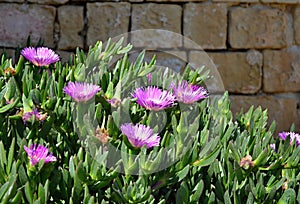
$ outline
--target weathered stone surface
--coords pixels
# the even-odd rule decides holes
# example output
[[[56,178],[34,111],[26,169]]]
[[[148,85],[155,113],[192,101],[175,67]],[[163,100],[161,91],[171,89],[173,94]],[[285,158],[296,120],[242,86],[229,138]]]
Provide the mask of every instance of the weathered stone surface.
[[[181,34],[181,23],[182,9],[179,5],[161,4],[148,3],[146,4],[134,4],[132,12],[132,25],[131,30],[150,29],[156,29],[147,31],[149,32],[135,33],[133,35],[133,45],[139,47],[150,47],[154,48],[158,47],[163,48],[171,48],[175,47],[182,46],[182,37],[176,36],[175,35]],[[164,30],[168,30],[165,33]]]
[[[0,2],[24,2],[24,0],[0,0]]]
[[[35,43],[40,39],[38,38],[43,38],[46,46],[52,47],[54,43],[53,40],[55,13],[55,8],[50,6],[27,5],[15,4],[1,4],[0,9],[0,46],[15,47],[19,45],[24,46],[29,35],[31,36],[31,42]]]
[[[227,2],[242,3],[252,3],[259,2],[259,0],[211,0],[214,2]]]
[[[279,3],[292,4],[299,3],[300,1],[298,0],[261,0],[261,2],[266,3]]]
[[[75,54],[72,52],[58,50],[56,51],[60,57],[61,62],[64,63],[68,62],[70,60],[70,56],[71,57]]]
[[[266,92],[291,92],[300,91],[300,47],[295,46],[288,49],[280,51],[278,50],[266,50],[263,52],[264,58],[264,64],[263,71],[264,69],[263,80],[263,85],[264,83],[263,90]]]
[[[246,52],[237,52],[215,53],[208,53],[209,57],[211,58],[212,62],[206,61],[202,61],[203,65],[212,67],[213,66],[206,63],[213,63],[216,67],[221,77],[222,82],[218,82],[219,84],[223,82],[225,90],[227,90],[232,93],[237,93],[252,94],[257,92],[261,89],[262,79],[262,54],[259,52],[254,50]],[[190,61],[195,62],[202,60],[199,56],[199,52],[195,51],[190,53]]]
[[[267,3],[277,3],[290,4],[299,3],[300,1],[298,0],[210,0],[213,2],[225,2],[244,3],[254,3],[258,2]],[[181,3],[186,2],[209,2],[209,0],[113,0],[116,1],[120,1],[139,2],[177,2]],[[113,1],[111,0],[72,0],[72,2],[97,2],[95,1],[101,2]],[[8,1],[10,0],[6,0]]]
[[[298,6],[296,6],[293,15],[294,22],[293,20],[294,33],[294,37],[296,44],[298,44],[299,46],[300,42],[300,7]]]
[[[146,4],[134,4],[132,7],[132,26],[131,30],[146,29],[163,29],[171,31],[178,33],[181,33],[181,23],[182,9],[179,5],[161,4],[148,3]]]
[[[55,5],[64,4],[68,2],[70,0],[27,0],[32,3],[45,4],[51,4]]]
[[[70,0],[73,2],[112,2],[112,0]],[[121,0],[116,0],[113,2],[117,2]]]
[[[87,44],[92,45],[96,43],[96,41],[100,40],[105,41],[109,39],[107,38],[112,38],[121,34],[128,32],[129,27],[130,5],[129,3],[88,3],[87,6],[88,28],[87,35]]]
[[[144,0],[147,2],[203,2],[207,0],[205,0]]]
[[[142,47],[149,50],[158,50],[162,48],[171,48],[176,49],[180,47],[182,47],[183,41],[183,36],[180,34],[171,31],[159,29],[143,29],[141,30],[136,30],[131,32],[130,35],[130,42],[134,47],[138,47],[138,48]]]
[[[221,3],[213,4],[203,4],[187,3],[184,8],[184,20],[183,27],[184,35],[194,41],[198,44],[204,49],[222,49],[226,48],[227,19],[227,8],[226,4],[219,4]]]
[[[269,116],[268,120],[269,126],[273,120],[276,120],[276,132],[285,131],[289,131],[291,124],[295,123],[296,128],[299,129],[300,123],[299,116],[297,113],[297,101],[291,98],[286,98],[271,96],[230,96],[231,104],[231,108],[234,113],[239,113],[242,107],[245,113],[252,105],[255,107],[261,106],[264,109],[268,109],[268,116]]]
[[[263,7],[252,7],[246,8],[236,7],[230,10],[229,37],[229,42],[232,48],[281,48],[286,47],[289,40],[290,34],[288,31],[289,29],[287,14],[280,9]]]
[[[84,29],[84,8],[80,6],[62,6],[58,8],[58,18],[60,26],[60,39],[58,43],[58,49],[65,50],[71,49],[75,49],[77,47],[83,48],[83,38],[84,37],[80,36],[80,32]]]

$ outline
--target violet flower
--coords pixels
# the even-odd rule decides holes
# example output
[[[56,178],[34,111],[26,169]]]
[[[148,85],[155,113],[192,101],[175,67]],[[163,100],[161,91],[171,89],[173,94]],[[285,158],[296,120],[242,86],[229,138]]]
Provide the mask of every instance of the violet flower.
[[[133,125],[129,123],[124,123],[126,124],[121,125],[121,130],[124,135],[126,135],[126,136],[131,144],[135,147],[140,148],[144,145],[146,145],[147,148],[150,148],[154,146],[159,146],[160,141],[160,137],[155,133],[153,133],[153,130],[149,127],[145,125],[141,124],[139,124]]]
[[[172,89],[177,101],[187,104],[191,104],[200,100],[208,97],[208,95],[207,90],[203,87],[196,85],[189,84],[188,82],[184,80],[185,81],[180,82],[177,86],[174,84],[169,87]]]
[[[26,47],[28,48],[24,48],[21,52],[22,55],[32,63],[37,66],[47,66],[58,61],[59,61],[59,56],[52,50],[46,47],[40,47],[36,48],[32,47]]]
[[[292,132],[282,132],[278,134],[279,138],[283,139],[281,140],[286,140],[286,139],[289,135],[290,139],[290,144],[292,145],[295,139],[296,141],[296,146],[299,146],[300,144],[300,135],[298,133]]]
[[[30,164],[33,166],[40,162],[42,160],[44,160],[44,163],[52,162],[53,161],[57,161],[57,158],[50,153],[49,152],[48,148],[45,147],[41,145],[36,146],[38,145],[36,144],[31,144],[29,148],[25,146],[24,145],[24,150],[25,150],[30,160]]]
[[[174,105],[175,97],[173,94],[167,91],[159,89],[158,87],[148,86],[150,87],[144,88],[137,88],[133,94],[131,95],[135,98],[137,98],[137,102],[138,104],[146,109],[151,110],[158,111],[169,107]]]
[[[276,151],[276,145],[277,144],[273,143],[271,145],[270,143],[270,148],[274,151]]]
[[[25,124],[30,118],[32,118],[34,115],[35,119],[36,119],[43,122],[47,117],[47,113],[43,114],[39,114],[41,113],[39,112],[35,109],[29,112],[24,113],[22,117],[22,118]]]
[[[33,116],[39,113],[37,111],[37,113],[34,111],[30,111],[32,112],[27,112],[22,115],[23,122],[25,123]]]
[[[84,102],[88,101],[94,97],[97,92],[101,90],[101,89],[99,86],[91,84],[84,82],[69,82],[67,86],[63,88],[64,93],[68,94],[71,97],[77,102]]]
[[[153,82],[152,81],[152,73],[148,73],[150,74],[147,74],[147,78],[149,83]]]

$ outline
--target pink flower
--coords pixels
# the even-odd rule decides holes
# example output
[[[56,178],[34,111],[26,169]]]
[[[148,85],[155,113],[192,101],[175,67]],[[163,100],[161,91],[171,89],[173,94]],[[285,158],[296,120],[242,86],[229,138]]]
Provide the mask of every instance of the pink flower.
[[[146,145],[147,148],[150,148],[154,146],[159,146],[160,141],[160,137],[155,133],[153,133],[153,130],[149,127],[141,124],[133,125],[129,123],[124,123],[126,124],[121,125],[121,130],[124,135],[126,135],[126,136],[131,144],[135,147],[140,148],[144,145]]]
[[[146,109],[151,110],[158,111],[169,107],[174,105],[175,97],[173,94],[167,91],[159,89],[158,87],[154,87],[150,86],[146,88],[140,88],[136,89],[134,93],[131,95],[135,98],[137,98],[137,102],[138,104]]]
[[[181,81],[177,86],[173,84],[171,87],[171,89],[172,89],[177,101],[187,104],[191,104],[200,100],[208,97],[208,94],[206,89],[200,86],[196,85],[188,84],[188,82],[186,81]]]
[[[47,66],[58,61],[59,61],[59,56],[52,50],[46,47],[40,47],[36,48],[32,47],[26,47],[28,48],[24,48],[21,52],[22,55],[32,63],[37,66]]]
[[[25,150],[27,154],[30,159],[30,163],[33,167],[35,165],[42,160],[44,160],[44,163],[52,162],[57,160],[57,158],[50,153],[49,152],[48,148],[45,147],[41,145],[32,144],[29,148],[25,146],[24,145],[24,150]]]
[[[35,119],[36,119],[43,122],[46,118],[47,117],[47,113],[43,114],[39,114],[41,113],[39,112],[35,109],[36,110],[33,110],[29,112],[24,113],[22,117],[22,118],[25,124],[30,118],[32,118],[34,115]]]
[[[65,87],[64,87],[63,91],[71,97],[77,102],[84,102],[88,101],[94,97],[97,92],[101,90],[101,89],[99,86],[83,82],[69,82],[67,86]]]
[[[282,132],[277,135],[281,138],[281,139],[286,140],[286,139],[289,135],[290,139],[290,143],[291,145],[294,141],[295,139],[296,141],[296,146],[299,146],[300,144],[300,135],[298,133],[292,132]]]

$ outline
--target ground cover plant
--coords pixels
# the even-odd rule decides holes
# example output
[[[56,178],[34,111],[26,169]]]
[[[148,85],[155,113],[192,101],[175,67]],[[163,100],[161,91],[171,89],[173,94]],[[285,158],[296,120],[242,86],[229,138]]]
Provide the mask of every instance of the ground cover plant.
[[[183,73],[173,72],[169,69],[156,69],[155,58],[149,63],[144,62],[144,51],[133,61],[129,60],[128,53],[132,49],[131,45],[123,46],[122,40],[115,43],[109,41],[105,46],[100,42],[90,48],[87,54],[78,49],[68,63],[62,65],[57,54],[49,48],[41,47],[28,47],[21,50],[19,61],[15,64],[3,54],[1,59],[0,74],[0,203],[243,203],[295,203],[300,201],[299,174],[299,153],[300,135],[294,132],[282,132],[278,135],[274,134],[275,123],[267,124],[267,110],[250,108],[246,113],[239,114],[233,119],[227,92],[220,96],[210,94],[204,83],[211,76],[201,68],[193,70],[187,67]]]

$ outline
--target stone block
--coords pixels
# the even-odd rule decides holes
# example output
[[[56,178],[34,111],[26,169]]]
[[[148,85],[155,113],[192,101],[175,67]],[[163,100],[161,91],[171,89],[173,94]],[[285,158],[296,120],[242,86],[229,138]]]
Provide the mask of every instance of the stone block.
[[[143,30],[139,30],[131,31],[129,37],[130,35],[130,43],[135,47],[140,48],[144,48],[147,50],[155,50],[157,51],[164,48],[172,49],[177,50],[178,48],[182,48],[183,42],[184,37],[180,34],[171,31],[159,29],[141,29]]]
[[[132,8],[132,19],[131,17],[132,24],[131,31],[140,30],[144,31],[140,33],[134,33],[132,42],[134,46],[141,47],[152,47],[154,50],[156,47],[165,48],[182,47],[181,24],[182,10],[181,6],[172,4],[160,4],[149,3],[145,4],[134,4]],[[153,29],[151,30],[145,30],[143,29]]]
[[[201,4],[189,3],[184,6],[184,19],[183,28],[184,36],[189,38],[193,41],[198,44],[204,49],[226,49],[227,17],[227,8],[226,4],[222,4],[218,3],[214,4],[208,3]],[[189,47],[187,43],[185,43],[185,47]]]
[[[121,2],[123,3],[87,3],[87,14],[88,22],[87,41],[87,45],[93,45],[99,40],[103,41],[107,41],[110,37],[112,38],[124,33],[127,33],[129,28],[130,7],[130,3]]]
[[[299,46],[300,42],[300,7],[298,6],[296,6],[293,15],[294,22],[293,20],[294,36],[294,37],[296,44],[298,44]]]
[[[182,9],[179,5],[167,4],[160,4],[148,3],[146,4],[135,4],[131,7],[133,7],[132,14],[132,26],[131,30],[146,29],[162,29],[172,31],[177,33],[181,33],[181,23]]]
[[[12,2],[20,3],[25,1],[23,0],[0,0],[0,4],[1,2],[5,2],[14,3]]]
[[[28,0],[28,2],[42,4],[47,4],[47,5],[51,4],[56,5],[65,4],[70,1],[68,0]]]
[[[220,80],[214,83],[223,83],[225,89],[231,93],[237,93],[250,94],[257,93],[261,89],[262,83],[262,54],[257,51],[252,50],[247,52],[235,52],[213,53],[208,53],[210,60],[200,57],[198,51],[191,51],[189,61],[192,62],[197,62],[198,60],[199,65],[203,65],[208,67],[212,70],[210,75],[218,80],[220,74]],[[217,68],[214,71],[214,65]]]
[[[203,2],[207,0],[205,0],[144,0],[147,2]]]
[[[58,18],[60,26],[60,38],[58,44],[58,49],[63,50],[74,49],[77,47],[83,48],[83,38],[80,34],[80,33],[84,28],[84,8],[80,6],[62,6],[58,8]]]
[[[73,2],[112,2],[112,0],[70,0]],[[117,2],[121,0],[119,0],[114,0],[114,2]]]
[[[261,0],[262,3],[274,3],[289,4],[295,4],[300,2],[299,0]]]
[[[75,53],[71,52],[58,50],[56,51],[57,53],[60,57],[60,59],[62,63],[66,63],[69,62],[71,56],[72,58],[74,54]]]
[[[260,1],[258,0],[211,0],[214,2],[227,2],[242,3],[255,3]]]
[[[300,91],[300,47],[293,46],[285,50],[265,50],[263,53],[264,57],[263,78],[263,88],[264,92],[274,93],[279,92],[295,92]]]
[[[236,7],[231,9],[229,13],[229,42],[232,48],[242,49],[253,48],[285,48],[290,40],[292,30],[289,27],[288,18],[287,14],[283,11],[277,8],[272,8],[260,6],[250,7],[246,8]]]
[[[55,15],[56,11],[55,7],[50,6],[19,4],[1,4],[0,11],[0,46],[9,47],[25,46],[28,37],[30,34],[32,44],[37,43],[40,38],[44,39],[45,44],[43,45],[53,47],[54,43],[54,27]]]

